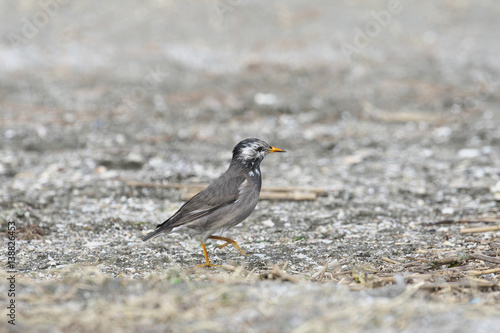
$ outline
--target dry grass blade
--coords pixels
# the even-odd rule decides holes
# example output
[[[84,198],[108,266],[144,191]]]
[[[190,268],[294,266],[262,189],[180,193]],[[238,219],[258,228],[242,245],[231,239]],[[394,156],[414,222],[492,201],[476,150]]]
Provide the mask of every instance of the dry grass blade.
[[[312,192],[300,192],[296,191],[282,192],[275,192],[264,189],[260,192],[259,198],[265,200],[278,200],[297,201],[316,200],[318,195]],[[182,198],[183,200],[187,200],[195,195],[200,191],[190,191],[183,193]]]
[[[317,196],[314,192],[295,191],[293,190],[286,192],[275,192],[267,190],[263,190],[260,194],[260,199],[271,200],[284,200],[297,201],[312,200],[316,200]]]
[[[478,276],[483,275],[496,273],[500,273],[500,267],[495,268],[483,270],[471,270],[465,272],[468,274],[474,275]]]
[[[297,283],[301,280],[298,277],[290,275],[277,265],[274,265],[273,267],[261,273],[260,274],[260,278],[266,280],[277,280]]]
[[[191,184],[177,183],[161,184],[157,183],[141,182],[130,181],[125,183],[128,186],[134,187],[157,188],[163,188],[186,189],[202,189],[206,188],[210,184]],[[326,190],[322,188],[293,186],[289,187],[277,186],[263,186],[262,189],[263,191],[278,192],[310,192],[314,193],[318,195],[322,195],[326,194]]]
[[[493,257],[487,256],[483,254],[479,253],[474,253],[469,256],[472,258],[489,262],[500,264],[500,258]]]
[[[442,265],[450,265],[450,267],[453,267],[458,266],[464,263],[470,259],[471,257],[469,254],[465,253],[460,253],[455,256],[448,257],[437,260],[431,262],[431,268],[435,268]]]
[[[471,288],[484,287],[488,288],[493,287],[499,287],[500,283],[491,282],[489,281],[481,280],[481,282],[477,281],[462,281],[456,282],[434,283],[427,283],[425,284],[420,288],[425,289],[430,289],[457,288]]]
[[[429,260],[418,258],[413,257],[409,256],[406,256],[405,258],[410,260],[417,261],[424,263],[429,263]]]
[[[490,216],[479,216],[475,217],[471,216],[472,217],[466,217],[465,216],[464,221],[469,221],[472,223],[478,222],[487,223],[500,223],[500,218],[498,218]]]
[[[246,281],[254,281],[259,279],[260,277],[259,275],[255,273],[255,269],[254,269],[250,271],[246,270],[243,266],[235,266],[227,264],[223,264],[221,267],[224,269],[237,275],[240,275],[244,277]]]
[[[315,280],[320,281],[323,279],[326,272],[328,268],[328,263],[326,263],[322,268],[322,269],[312,275],[311,280]]]
[[[381,260],[394,264],[399,265],[402,264],[398,262],[389,258],[385,257],[381,257]]]
[[[474,228],[465,228],[459,231],[462,233],[478,233],[494,231],[500,231],[500,225],[497,225],[495,226],[478,227]]]
[[[31,224],[29,224],[29,225],[21,227],[15,231],[16,237],[16,239],[21,240],[27,240],[42,239],[44,235],[44,232],[42,228],[37,225]],[[7,230],[5,230],[5,232],[0,233],[0,235],[8,235]]]
[[[289,200],[294,201],[313,200],[317,199],[317,197],[326,193],[325,189],[318,188],[298,187],[265,187],[262,188],[260,196],[261,199],[270,200]],[[183,200],[191,199],[190,198],[208,186],[208,184],[184,184],[178,183],[162,184],[130,181],[125,183],[128,186],[142,188],[154,188],[177,189],[181,189],[186,191],[183,195]]]
[[[422,224],[423,226],[427,227],[439,225],[454,224],[461,224],[482,223],[499,223],[500,219],[485,217],[484,218],[468,219],[455,220],[453,219],[448,219],[436,221]]]

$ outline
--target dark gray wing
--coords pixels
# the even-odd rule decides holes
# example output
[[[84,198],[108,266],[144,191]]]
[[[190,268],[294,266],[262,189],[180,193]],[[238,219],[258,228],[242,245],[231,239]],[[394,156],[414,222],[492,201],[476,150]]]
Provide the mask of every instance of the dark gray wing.
[[[197,220],[213,213],[219,209],[233,203],[238,199],[240,186],[246,180],[243,175],[236,176],[225,173],[205,189],[194,196],[181,207],[177,212],[164,222],[158,225],[154,231],[143,238],[144,242],[145,241],[164,231],[168,232],[175,228]]]

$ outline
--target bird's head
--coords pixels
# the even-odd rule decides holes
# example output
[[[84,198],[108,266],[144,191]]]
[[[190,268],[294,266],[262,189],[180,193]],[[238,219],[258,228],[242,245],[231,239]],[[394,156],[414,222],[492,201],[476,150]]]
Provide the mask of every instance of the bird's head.
[[[250,138],[242,141],[237,144],[233,150],[233,161],[235,160],[239,161],[244,164],[254,164],[251,162],[260,162],[268,153],[279,152],[284,152],[286,151],[272,146],[261,140],[254,138]]]

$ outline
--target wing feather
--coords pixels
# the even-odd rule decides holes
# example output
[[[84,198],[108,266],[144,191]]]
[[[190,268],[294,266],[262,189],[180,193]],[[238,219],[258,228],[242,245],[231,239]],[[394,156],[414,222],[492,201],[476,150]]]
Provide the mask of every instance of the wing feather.
[[[161,224],[159,224],[154,232],[156,234],[164,230],[175,228],[200,219],[211,214],[220,209],[237,201],[238,199],[240,186],[245,180],[244,175],[228,177],[226,173],[217,179],[209,186],[194,196],[188,201],[171,217]]]

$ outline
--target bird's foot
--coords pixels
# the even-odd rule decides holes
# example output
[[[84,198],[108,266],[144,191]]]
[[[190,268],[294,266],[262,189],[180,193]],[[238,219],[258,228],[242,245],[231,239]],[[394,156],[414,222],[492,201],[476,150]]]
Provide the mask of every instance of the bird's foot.
[[[221,249],[230,244],[231,244],[237,249],[245,256],[246,256],[246,253],[242,250],[237,242],[229,238],[222,237],[216,236],[211,236],[208,238],[212,239],[226,241],[226,243],[218,246],[219,249]]]
[[[206,248],[206,247],[203,242],[200,242],[203,250],[205,259],[205,263],[203,264],[198,265],[195,267],[219,267],[222,265],[215,265],[210,262]]]
[[[205,263],[198,265],[194,266],[198,268],[207,267],[219,267],[222,265],[216,265],[209,262],[205,262]]]

